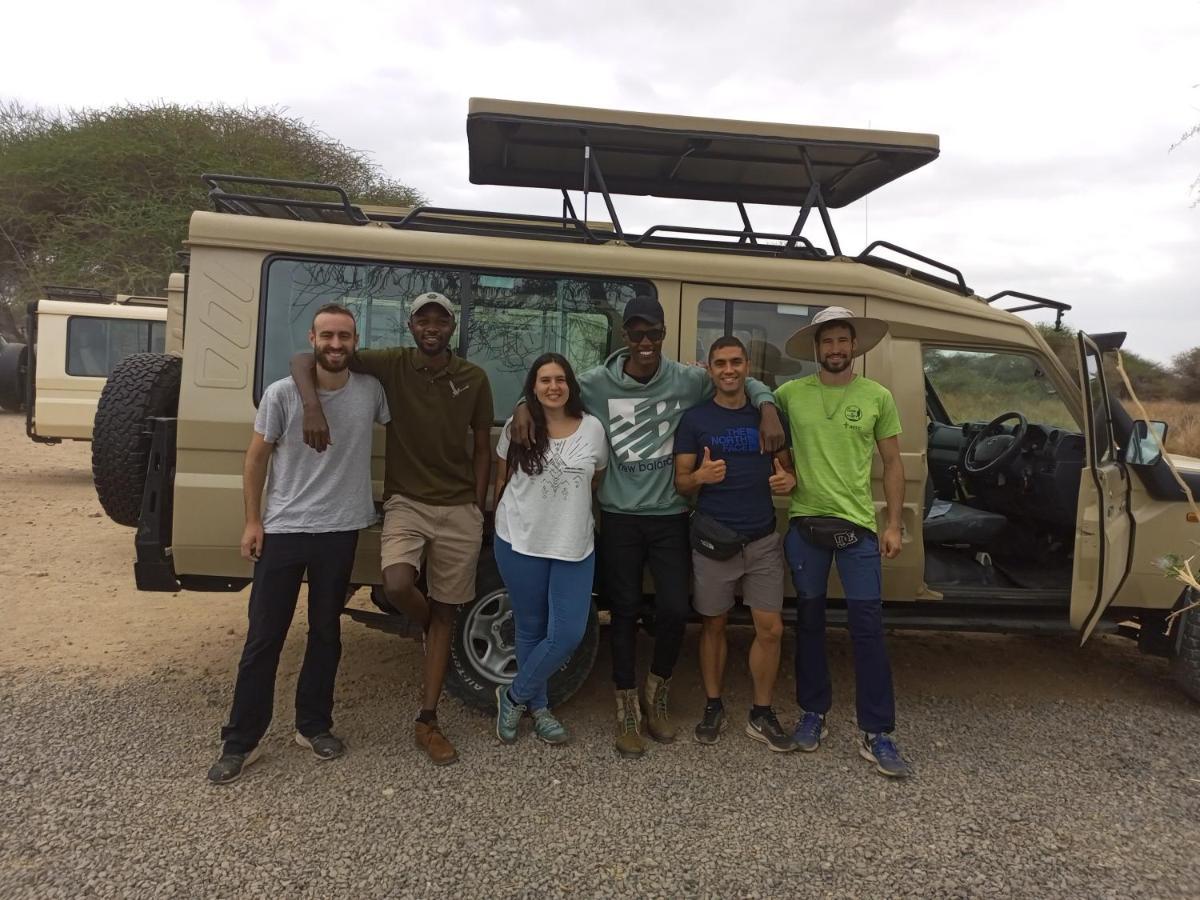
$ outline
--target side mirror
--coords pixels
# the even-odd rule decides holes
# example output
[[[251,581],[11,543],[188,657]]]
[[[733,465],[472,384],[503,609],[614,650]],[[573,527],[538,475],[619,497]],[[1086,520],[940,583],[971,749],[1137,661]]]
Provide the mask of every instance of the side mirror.
[[[1167,423],[1160,421],[1147,422],[1139,419],[1134,421],[1130,438],[1122,452],[1122,461],[1131,465],[1152,466],[1158,463],[1162,457],[1162,448],[1165,444],[1168,428]]]

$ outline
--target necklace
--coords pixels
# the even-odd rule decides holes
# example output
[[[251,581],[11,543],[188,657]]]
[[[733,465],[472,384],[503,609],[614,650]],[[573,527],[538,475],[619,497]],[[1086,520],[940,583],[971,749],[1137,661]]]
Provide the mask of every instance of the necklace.
[[[831,411],[826,401],[827,394],[831,392],[824,384],[818,381],[820,388],[823,411],[827,421],[832,419],[841,406],[847,389],[849,384],[843,385],[836,396],[836,403]]]

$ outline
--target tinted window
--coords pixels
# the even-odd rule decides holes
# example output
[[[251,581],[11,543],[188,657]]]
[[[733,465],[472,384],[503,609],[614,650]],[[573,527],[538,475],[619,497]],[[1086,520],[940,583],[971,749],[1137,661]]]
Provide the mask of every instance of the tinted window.
[[[107,377],[121,360],[132,353],[153,352],[162,353],[165,345],[165,322],[153,321],[74,316],[68,318],[67,333],[67,355],[66,370],[68,375],[90,377]]]
[[[497,416],[506,418],[516,401],[530,364],[541,352],[562,352],[579,372],[598,364],[620,345],[620,312],[635,293],[656,293],[648,282],[524,273],[504,273],[380,264],[306,261],[279,259],[269,264],[264,322],[260,339],[259,396],[263,386],[287,375],[290,355],[309,348],[307,336],[315,310],[327,303],[340,303],[351,309],[358,322],[360,348],[414,345],[407,325],[412,297],[435,290],[451,299],[459,324],[453,343],[456,351],[484,369],[490,378]]]
[[[808,324],[813,316],[824,307],[781,304],[713,298],[706,298],[699,303],[698,316],[696,360],[706,361],[709,347],[719,337],[728,334],[738,337],[746,345],[750,359],[750,376],[763,382],[773,389],[790,380],[814,373],[817,367],[815,362],[796,359],[788,355],[784,349],[789,338],[797,331]]]
[[[1022,413],[1029,422],[1075,430],[1079,427],[1057,392],[1054,384],[1034,358],[1017,353],[933,348],[923,350],[923,371],[950,419],[955,424],[988,422],[1002,414],[1014,411]]]

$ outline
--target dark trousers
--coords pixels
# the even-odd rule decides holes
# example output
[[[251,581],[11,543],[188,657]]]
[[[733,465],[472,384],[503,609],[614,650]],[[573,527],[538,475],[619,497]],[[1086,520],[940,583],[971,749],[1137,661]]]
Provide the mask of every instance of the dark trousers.
[[[263,738],[272,718],[275,681],[280,654],[294,614],[302,579],[308,571],[308,638],[296,696],[296,729],[307,738],[331,730],[334,685],[341,652],[340,619],[353,567],[358,531],[312,534],[267,534],[257,563],[249,603],[249,627],[238,670],[230,719],[221,733],[226,753],[247,753]]]
[[[644,566],[648,563],[654,584],[654,649],[650,672],[663,678],[669,678],[678,658],[689,615],[690,550],[687,515],[646,516],[611,513],[604,511],[601,520],[601,537],[603,585],[610,606],[613,677],[617,690],[627,690],[636,687],[636,637],[643,592],[642,587]]]
[[[805,711],[826,714],[832,706],[832,686],[826,651],[826,593],[831,564],[835,562],[845,592],[849,629],[853,648],[856,684],[856,709],[859,728],[870,733],[891,732],[895,726],[895,706],[891,668],[884,641],[881,592],[881,561],[877,537],[873,535],[862,538],[849,548],[834,550],[816,546],[804,540],[794,522],[785,536],[785,551],[797,595],[797,613],[795,667],[797,704]]]

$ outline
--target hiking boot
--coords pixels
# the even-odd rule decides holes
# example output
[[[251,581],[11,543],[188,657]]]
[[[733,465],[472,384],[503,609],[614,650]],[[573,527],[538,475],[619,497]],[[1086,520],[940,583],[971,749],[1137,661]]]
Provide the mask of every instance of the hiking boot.
[[[801,715],[793,731],[792,737],[798,749],[804,752],[812,752],[818,749],[823,739],[828,736],[828,728],[823,714],[801,710]]]
[[[774,752],[790,752],[798,748],[793,738],[782,727],[773,709],[768,708],[767,712],[756,715],[751,715],[745,728],[745,733],[752,739],[767,744],[770,750]]]
[[[672,743],[676,738],[678,729],[671,718],[668,708],[668,699],[670,680],[649,673],[645,682],[641,698],[641,706],[646,719],[647,731],[650,737],[660,743]]]
[[[883,775],[894,778],[905,778],[912,775],[912,769],[902,756],[891,735],[884,733],[875,734],[863,733],[859,748],[859,752],[862,757],[875,764],[876,771]]]
[[[717,743],[721,733],[725,730],[727,723],[724,712],[723,706],[705,706],[701,722],[696,725],[694,731],[695,739],[698,743],[709,745]]]
[[[341,756],[345,751],[345,745],[340,739],[328,732],[324,732],[311,737],[307,737],[298,732],[294,735],[296,743],[301,746],[310,749],[317,758],[323,761],[331,760]]]
[[[520,720],[526,709],[525,704],[517,704],[511,699],[507,686],[502,684],[496,687],[497,711],[495,730],[498,739],[504,744],[513,744],[517,739]]]
[[[570,733],[554,715],[547,709],[543,709],[533,712],[534,726],[534,732],[537,738],[550,745],[561,745],[570,742]]]
[[[246,753],[230,753],[224,752],[208,771],[207,776],[209,782],[215,785],[225,785],[230,784],[238,780],[248,766],[258,759],[261,754],[261,748],[257,746]]]
[[[442,733],[436,721],[428,723],[417,721],[415,725],[414,735],[416,747],[424,751],[432,763],[440,766],[457,762],[458,754],[454,747]]]
[[[615,745],[617,751],[623,758],[639,758],[645,753],[646,745],[640,731],[640,711],[636,689],[616,690],[616,719],[617,723]]]

